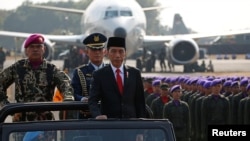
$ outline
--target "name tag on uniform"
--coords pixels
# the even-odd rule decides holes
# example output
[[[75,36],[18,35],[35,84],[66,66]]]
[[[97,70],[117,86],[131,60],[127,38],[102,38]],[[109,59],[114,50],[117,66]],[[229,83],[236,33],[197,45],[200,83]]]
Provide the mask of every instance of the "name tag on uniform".
[[[86,74],[86,80],[90,81],[92,78],[92,74]]]
[[[86,74],[87,77],[92,77],[92,74]]]

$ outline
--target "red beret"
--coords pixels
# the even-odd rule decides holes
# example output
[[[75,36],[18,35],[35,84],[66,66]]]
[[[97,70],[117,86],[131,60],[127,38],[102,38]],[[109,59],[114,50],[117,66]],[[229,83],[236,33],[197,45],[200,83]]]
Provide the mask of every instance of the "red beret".
[[[26,39],[24,47],[27,48],[29,45],[34,44],[43,44],[44,42],[44,37],[40,34],[33,34],[31,35]]]

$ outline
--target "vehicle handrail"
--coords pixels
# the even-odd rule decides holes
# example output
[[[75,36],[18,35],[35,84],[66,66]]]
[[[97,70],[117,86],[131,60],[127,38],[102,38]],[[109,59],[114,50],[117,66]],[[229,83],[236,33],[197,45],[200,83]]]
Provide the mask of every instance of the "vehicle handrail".
[[[80,110],[87,109],[89,104],[78,101],[67,101],[65,102],[37,102],[19,103],[10,103],[5,105],[0,111],[0,123],[4,122],[8,115],[12,115],[16,113],[24,112],[37,111],[51,111],[68,110]]]

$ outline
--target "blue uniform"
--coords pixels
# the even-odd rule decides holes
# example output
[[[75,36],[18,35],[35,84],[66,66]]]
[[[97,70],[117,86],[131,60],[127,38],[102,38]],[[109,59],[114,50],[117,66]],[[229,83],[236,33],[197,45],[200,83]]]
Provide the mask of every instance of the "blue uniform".
[[[90,85],[90,83],[92,79],[92,73],[96,70],[101,68],[105,65],[104,64],[102,60],[104,56],[104,52],[103,51],[107,38],[103,35],[100,33],[94,33],[84,38],[83,43],[87,49],[90,62],[87,64],[82,65],[78,67],[73,71],[71,84],[74,90],[74,96],[76,101],[82,101],[86,103],[87,105],[88,100]],[[83,114],[83,118],[88,118],[92,117],[88,109],[84,109],[80,111],[79,119],[80,117],[81,119]],[[94,54],[98,54],[100,55],[96,56],[98,58],[95,58]]]
[[[94,66],[90,63],[83,65],[74,70],[72,79],[71,84],[74,90],[74,96],[76,101],[81,101],[81,100],[85,95],[87,98],[89,90],[90,86],[90,82],[92,78],[92,72],[95,70]],[[78,73],[78,69],[80,69],[85,78],[85,81],[86,85],[84,86],[81,85],[81,82],[80,77]],[[83,93],[83,87],[86,87],[87,91],[87,95],[86,93]]]
[[[73,72],[73,74],[71,84],[74,90],[74,96],[76,101],[83,101],[84,96],[85,97],[88,97],[90,86],[90,82],[92,78],[92,72],[104,66],[104,63],[103,63],[99,66],[94,65],[91,61],[87,64],[82,65],[76,68]],[[88,49],[93,50],[102,50],[104,47],[107,39],[103,34],[99,33],[93,33],[85,38],[83,41],[83,43]]]
[[[98,68],[91,63],[90,63],[80,66],[74,70],[72,79],[71,84],[74,90],[74,96],[76,101],[83,101],[84,96],[85,97],[88,98],[89,94],[90,85],[92,77],[92,74],[95,70],[100,68],[104,66],[104,64],[101,64]],[[91,118],[91,114],[90,114],[88,109],[85,109],[80,112],[79,118]]]

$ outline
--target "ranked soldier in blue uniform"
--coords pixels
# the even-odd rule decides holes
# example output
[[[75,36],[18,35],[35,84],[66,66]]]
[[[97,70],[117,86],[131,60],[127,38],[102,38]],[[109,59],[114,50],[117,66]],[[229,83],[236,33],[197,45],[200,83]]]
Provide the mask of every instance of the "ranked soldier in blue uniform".
[[[93,33],[88,36],[84,39],[83,43],[86,47],[87,51],[87,54],[89,58],[89,63],[87,64],[82,65],[78,67],[74,70],[72,79],[71,84],[74,90],[74,96],[76,101],[81,101],[86,103],[87,104],[88,103],[88,99],[90,84],[91,79],[92,79],[92,72],[101,68],[105,65],[103,61],[103,60],[105,53],[105,49],[104,49],[107,39],[103,34],[97,33]],[[90,118],[92,117],[88,110],[83,110],[82,112],[81,110],[80,118]]]

